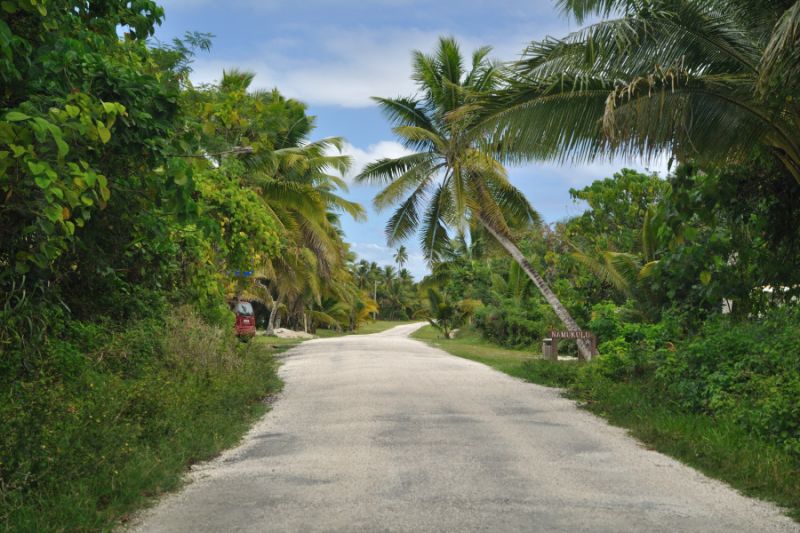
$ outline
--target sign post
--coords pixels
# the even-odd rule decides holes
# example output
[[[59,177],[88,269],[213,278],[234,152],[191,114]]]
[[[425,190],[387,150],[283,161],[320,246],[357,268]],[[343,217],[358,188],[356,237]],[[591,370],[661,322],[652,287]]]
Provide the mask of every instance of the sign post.
[[[550,339],[552,339],[552,343],[550,351],[550,358],[557,361],[558,355],[558,343],[559,339],[563,339],[586,340],[590,341],[591,347],[591,352],[592,356],[597,355],[597,340],[596,335],[589,331],[560,331],[550,330]]]

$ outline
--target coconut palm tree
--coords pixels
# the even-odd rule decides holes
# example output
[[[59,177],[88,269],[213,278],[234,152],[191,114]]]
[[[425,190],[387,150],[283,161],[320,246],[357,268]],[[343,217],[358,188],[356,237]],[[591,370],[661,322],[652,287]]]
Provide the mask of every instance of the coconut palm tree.
[[[515,243],[513,227],[528,227],[539,222],[539,217],[520,191],[510,184],[503,166],[483,147],[480,99],[496,88],[499,78],[499,67],[487,58],[491,48],[480,48],[473,53],[470,67],[466,68],[458,45],[453,38],[441,38],[433,55],[414,52],[413,77],[419,88],[419,97],[393,98],[374,98],[394,126],[394,132],[416,153],[393,159],[382,159],[367,165],[357,177],[356,181],[385,184],[385,188],[375,197],[374,204],[379,209],[399,204],[385,228],[389,245],[393,246],[419,230],[422,248],[429,262],[436,263],[446,252],[450,244],[448,228],[463,232],[470,223],[479,224],[518,262],[569,330],[580,331],[578,325],[544,280],[532,267]],[[584,358],[591,358],[590,347],[581,343],[579,347]]]
[[[408,253],[406,248],[404,245],[400,245],[397,250],[393,257],[399,268],[402,269],[408,261]]]
[[[561,7],[579,21],[600,16],[601,20],[563,38],[533,42],[514,66],[508,89],[500,92],[487,106],[494,109],[494,139],[511,159],[554,159],[587,160],[618,155],[648,158],[668,153],[679,161],[737,162],[752,154],[754,146],[779,158],[789,173],[800,183],[800,107],[796,97],[800,89],[800,1],[785,0],[560,0]]]
[[[344,174],[350,167],[350,157],[339,154],[344,141],[340,138],[330,138],[312,142],[306,140],[313,128],[313,120],[306,115],[304,106],[298,102],[285,99],[275,92],[248,91],[253,78],[251,73],[233,70],[225,72],[219,88],[226,101],[245,102],[249,111],[247,116],[220,122],[208,140],[208,151],[225,155],[216,158],[219,164],[223,158],[233,159],[241,166],[240,185],[257,191],[282,232],[283,250],[278,256],[262,258],[262,264],[254,265],[259,275],[271,281],[268,302],[271,306],[268,331],[273,330],[280,308],[303,317],[304,325],[308,314],[319,323],[334,324],[334,318],[323,315],[322,298],[336,296],[343,300],[352,299],[345,287],[353,282],[348,269],[348,252],[340,226],[339,215],[345,212],[357,219],[365,218],[362,206],[343,198],[338,192],[347,190],[346,183],[335,173]],[[264,127],[275,117],[272,108],[277,105],[284,106],[290,119],[287,123]],[[231,153],[230,143],[249,148],[246,152]],[[266,136],[262,131],[277,132]]]

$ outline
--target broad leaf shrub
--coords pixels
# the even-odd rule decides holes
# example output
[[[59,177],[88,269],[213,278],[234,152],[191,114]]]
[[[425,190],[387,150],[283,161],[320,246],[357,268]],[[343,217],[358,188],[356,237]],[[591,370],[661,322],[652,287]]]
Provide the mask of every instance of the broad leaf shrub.
[[[4,371],[0,415],[4,427],[0,435],[0,529],[32,531],[104,529],[143,498],[174,486],[186,465],[209,456],[234,442],[245,423],[264,408],[261,399],[279,387],[274,360],[252,343],[238,343],[227,328],[208,325],[186,306],[172,310],[166,320],[146,318],[117,331],[112,325],[67,321],[59,336],[46,342],[41,357],[27,360],[14,378]]]
[[[488,305],[479,309],[475,316],[475,326],[482,334],[486,338],[501,345],[520,348],[537,346],[548,333],[555,321],[551,310],[545,306],[532,299],[523,306],[511,298],[504,298],[496,305]]]
[[[652,398],[681,411],[728,420],[764,441],[778,446],[800,459],[800,309],[779,308],[771,310],[761,317],[744,320],[723,316],[708,320],[698,331],[682,332],[668,316],[658,324],[624,322],[624,308],[605,303],[595,305],[589,328],[598,334],[600,355],[589,364],[550,376],[551,372],[532,363],[527,367],[538,379],[560,386],[569,386],[578,397],[588,401],[619,383],[643,387]]]
[[[587,368],[587,372],[614,380],[620,380],[649,375],[657,366],[665,349],[670,345],[668,340],[672,332],[667,323],[650,324],[649,323],[624,322],[625,308],[618,307],[611,302],[594,305],[588,329],[598,335],[598,349],[601,355],[594,359],[593,364]]]
[[[716,417],[729,417],[752,433],[780,446],[800,459],[800,309],[776,309],[757,320],[739,322],[724,318],[709,321],[698,334],[674,352],[668,352],[656,371],[655,378],[659,386],[685,409],[709,414]]]

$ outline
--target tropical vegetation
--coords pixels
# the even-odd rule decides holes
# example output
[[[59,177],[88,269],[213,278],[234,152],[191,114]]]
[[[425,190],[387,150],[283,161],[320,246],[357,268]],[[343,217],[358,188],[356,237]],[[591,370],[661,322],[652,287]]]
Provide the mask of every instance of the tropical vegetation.
[[[176,486],[185,467],[233,443],[280,386],[273,354],[280,340],[236,341],[230,304],[241,298],[253,302],[259,327],[269,334],[283,327],[330,334],[356,330],[369,320],[430,320],[421,337],[525,379],[558,387],[655,445],[745,489],[800,510],[800,307],[800,110],[800,3],[793,0],[557,0],[557,5],[583,27],[567,36],[533,41],[516,62],[497,63],[484,46],[465,58],[454,38],[442,37],[432,53],[412,53],[417,96],[374,99],[411,155],[376,161],[358,170],[357,182],[381,185],[374,206],[393,210],[385,230],[394,265],[361,260],[346,241],[341,217],[364,218],[364,208],[348,199],[343,175],[352,167],[341,138],[314,139],[314,120],[303,103],[271,91],[253,90],[253,74],[229,68],[215,84],[194,85],[190,78],[194,56],[210,49],[212,36],[194,32],[167,44],[151,40],[165,12],[151,0],[105,2],[5,0],[0,9],[0,526],[13,530],[107,530],[150,497]],[[669,160],[667,175],[624,169],[569,191],[583,213],[548,224],[509,179],[505,165],[547,160],[570,164],[611,158],[648,162]],[[599,339],[599,355],[593,358],[587,345],[562,342],[562,354],[592,361],[548,362],[537,357],[551,329],[591,330]],[[431,274],[417,282],[410,273],[420,257],[403,243],[416,234]]]
[[[346,188],[339,175],[349,167],[350,159],[337,153],[342,139],[311,140],[314,124],[304,105],[275,91],[251,91],[252,74],[231,69],[216,84],[196,86],[189,79],[194,54],[209,50],[211,35],[193,33],[167,44],[150,41],[165,12],[152,1],[56,2],[3,1],[0,23],[0,402],[0,528],[14,530],[104,530],[148,498],[177,485],[184,467],[233,443],[280,385],[270,344],[258,341],[246,345],[234,339],[229,301],[247,297],[263,314],[273,311],[292,327],[354,329],[378,308],[358,285],[352,267],[356,259],[343,238],[340,216],[364,217],[362,208],[341,196]]]
[[[360,178],[387,184],[375,200],[376,206],[399,205],[387,228],[387,241],[394,246],[418,228],[432,274],[422,281],[442,337],[447,338],[456,321],[464,325],[463,340],[438,342],[447,349],[539,383],[563,386],[589,406],[630,427],[653,444],[743,488],[800,510],[795,481],[799,473],[800,350],[797,344],[800,251],[796,89],[798,85],[800,3],[723,0],[562,0],[557,4],[579,23],[593,22],[565,37],[532,41],[519,61],[501,65],[483,61],[485,49],[474,56],[479,73],[494,72],[489,84],[472,86],[479,76],[464,68],[454,41],[444,38],[433,55],[414,54],[414,78],[420,89],[418,99],[377,99],[403,142],[417,153],[399,159],[375,161]],[[505,245],[496,227],[482,219],[483,206],[510,206],[472,193],[503,174],[502,164],[549,160],[566,163],[585,163],[611,158],[650,162],[668,159],[669,173],[662,176],[625,169],[570,192],[585,212],[549,225],[505,219],[513,249]],[[486,344],[538,353],[547,334],[566,322],[539,287],[549,288],[578,326],[599,336],[599,356],[586,366],[490,356]],[[469,317],[459,317],[457,301],[479,302]],[[565,345],[561,355],[574,355],[577,347]],[[715,439],[712,450],[702,453],[703,443]],[[498,241],[513,257],[498,252]],[[544,282],[532,285],[534,271]]]
[[[468,70],[458,45],[453,38],[441,38],[436,51],[430,56],[416,50],[413,55],[413,77],[422,96],[418,98],[374,98],[394,126],[394,131],[407,147],[416,150],[413,154],[393,159],[382,159],[367,165],[356,178],[359,182],[386,184],[385,188],[374,198],[378,209],[398,205],[386,226],[387,243],[392,246],[419,230],[422,250],[430,264],[438,262],[449,249],[448,229],[463,233],[470,223],[480,226],[515,259],[569,330],[579,330],[578,325],[541,276],[534,270],[515,244],[514,229],[525,230],[540,223],[539,216],[521,192],[510,183],[504,168],[483,145],[481,134],[483,124],[477,103],[497,87],[500,79],[500,67],[488,59],[489,47],[474,50]],[[579,343],[582,356],[588,358],[592,355],[587,345]]]

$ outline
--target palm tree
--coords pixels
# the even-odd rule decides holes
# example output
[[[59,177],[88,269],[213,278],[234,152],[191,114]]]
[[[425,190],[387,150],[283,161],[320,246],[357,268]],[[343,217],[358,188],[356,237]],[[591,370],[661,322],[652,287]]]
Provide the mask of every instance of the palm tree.
[[[392,285],[396,278],[396,272],[394,267],[390,265],[385,265],[382,270],[382,280],[384,284],[388,287]]]
[[[600,17],[604,19],[561,39],[549,39],[531,44],[513,68],[509,86],[488,103],[493,112],[494,141],[512,159],[557,159],[586,160],[617,155],[650,158],[667,152],[679,161],[737,162],[751,155],[755,146],[776,156],[792,176],[800,183],[800,108],[796,97],[800,89],[800,1],[783,0],[559,0],[560,5],[581,23],[587,18]]]
[[[414,78],[420,91],[421,98],[374,98],[395,127],[394,132],[416,153],[394,159],[382,159],[367,165],[355,180],[359,182],[373,182],[387,185],[373,200],[377,209],[400,203],[386,227],[387,241],[391,247],[420,229],[421,246],[430,264],[434,264],[446,253],[450,243],[448,227],[463,232],[470,222],[479,224],[498,241],[525,271],[569,330],[580,331],[578,325],[544,280],[532,267],[515,243],[512,227],[528,227],[539,222],[539,217],[519,190],[512,186],[503,167],[482,145],[483,126],[478,101],[498,86],[499,72],[497,65],[487,59],[491,48],[485,47],[474,51],[470,69],[465,71],[464,60],[454,38],[441,38],[433,56],[414,51]],[[580,343],[581,354],[587,359],[592,356],[589,344]]]
[[[354,299],[347,285],[354,283],[348,269],[348,248],[344,242],[339,219],[339,214],[346,213],[357,219],[364,218],[364,210],[361,206],[342,197],[337,191],[347,191],[346,183],[335,173],[344,174],[352,163],[348,156],[330,154],[335,150],[341,151],[343,139],[331,138],[310,142],[306,139],[313,128],[313,121],[306,115],[304,106],[296,101],[286,100],[276,92],[248,92],[254,75],[250,73],[233,70],[225,72],[219,87],[219,94],[225,97],[225,102],[247,103],[248,116],[219,122],[215,131],[207,136],[206,152],[218,153],[217,164],[230,160],[241,167],[240,185],[256,190],[281,230],[283,245],[282,253],[276,256],[263,258],[262,264],[256,266],[259,275],[272,281],[270,294],[271,308],[267,331],[273,330],[280,308],[302,318],[305,326],[309,315],[318,322],[333,324],[336,320],[322,311],[322,298],[334,296],[344,301]],[[271,124],[275,114],[272,107],[282,105],[291,119],[285,124]],[[247,152],[232,151],[229,144],[250,148]]]
[[[404,245],[400,245],[397,250],[393,257],[399,268],[403,269],[408,260],[408,253],[406,248]]]
[[[369,278],[369,263],[368,261],[361,259],[355,267],[354,273],[358,282],[359,288],[363,289],[368,286]]]

